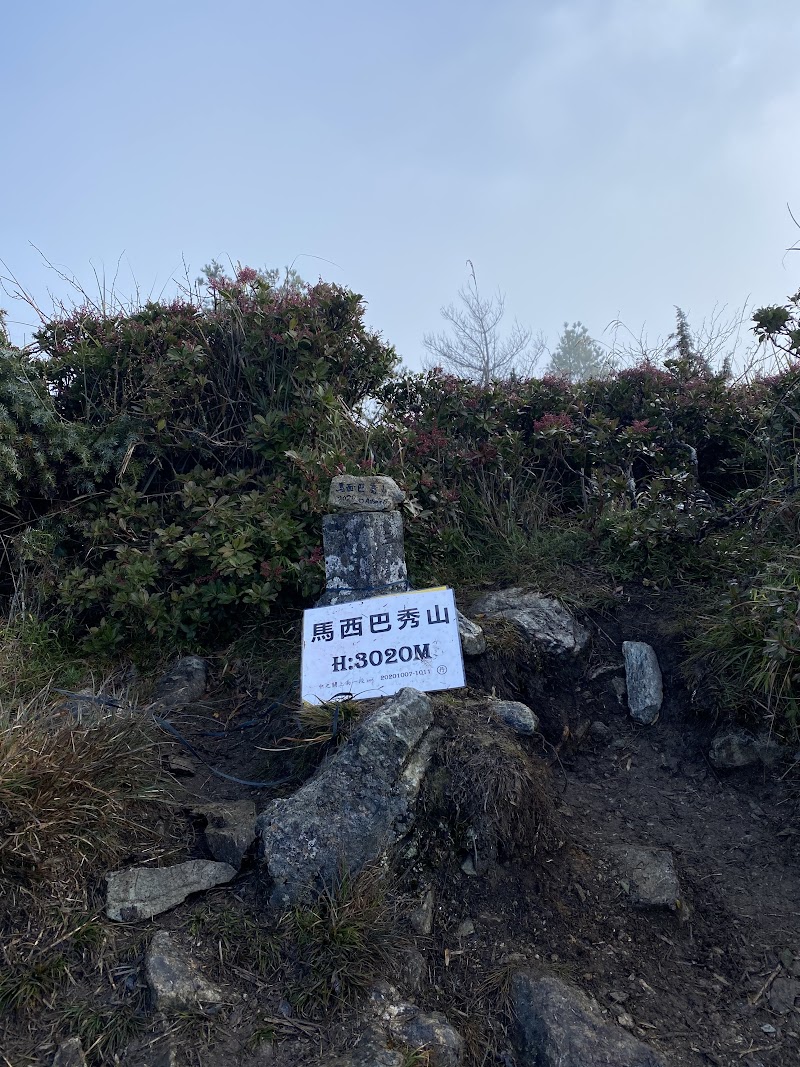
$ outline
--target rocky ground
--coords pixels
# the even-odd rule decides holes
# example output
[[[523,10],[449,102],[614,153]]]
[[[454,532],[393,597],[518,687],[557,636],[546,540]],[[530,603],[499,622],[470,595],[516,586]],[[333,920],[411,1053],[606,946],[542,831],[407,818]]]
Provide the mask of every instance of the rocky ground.
[[[128,965],[112,994],[135,1005],[144,1023],[115,1055],[126,1067],[337,1064],[341,1067],[500,1064],[510,1067],[658,1067],[789,1067],[800,1062],[800,813],[796,754],[699,716],[680,675],[680,653],[667,600],[620,597],[615,609],[580,623],[555,602],[506,592],[467,606],[488,640],[469,646],[468,689],[429,697],[411,692],[341,712],[342,743],[325,742],[324,710],[315,745],[302,744],[291,706],[268,705],[266,694],[217,691],[203,664],[190,664],[156,693],[160,716],[177,726],[195,751],[175,743],[170,755],[188,845],[158,874],[133,862],[97,890],[108,920],[128,932]],[[656,651],[664,699],[653,712],[657,679],[625,670],[623,642],[644,642]],[[55,1042],[11,1063],[80,1064],[86,1048]],[[209,773],[203,760],[237,779],[259,780],[289,771],[295,779],[272,788],[252,788]]]

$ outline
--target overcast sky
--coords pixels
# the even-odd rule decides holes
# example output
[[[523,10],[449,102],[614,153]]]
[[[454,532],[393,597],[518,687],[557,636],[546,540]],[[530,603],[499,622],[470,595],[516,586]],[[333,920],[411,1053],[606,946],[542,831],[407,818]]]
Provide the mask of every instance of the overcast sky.
[[[800,286],[800,253],[784,252],[800,236],[786,208],[800,216],[800,4],[795,0],[342,0],[332,2],[165,0],[41,0],[25,4],[5,0],[3,14],[0,258],[46,307],[48,288],[65,297],[64,284],[46,269],[31,244],[93,289],[93,268],[112,276],[122,256],[118,289],[158,294],[188,264],[194,276],[212,257],[257,266],[294,264],[304,277],[342,282],[366,296],[369,318],[412,368],[421,366],[423,333],[441,328],[440,309],[465,281],[468,257],[483,288],[505,290],[509,314],[556,341],[564,320],[582,320],[599,339],[614,318],[653,337],[670,332],[676,303],[697,323],[720,304],[777,303]],[[1,296],[18,343],[30,335],[31,313]]]

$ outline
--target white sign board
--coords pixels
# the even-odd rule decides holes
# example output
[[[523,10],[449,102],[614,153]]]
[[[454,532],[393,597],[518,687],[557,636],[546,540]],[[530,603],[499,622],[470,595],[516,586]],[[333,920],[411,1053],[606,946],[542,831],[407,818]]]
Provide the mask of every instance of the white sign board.
[[[392,695],[406,686],[429,692],[464,687],[465,680],[454,595],[450,589],[434,589],[376,597],[304,611],[301,686],[303,702],[315,704],[348,697],[363,699]]]

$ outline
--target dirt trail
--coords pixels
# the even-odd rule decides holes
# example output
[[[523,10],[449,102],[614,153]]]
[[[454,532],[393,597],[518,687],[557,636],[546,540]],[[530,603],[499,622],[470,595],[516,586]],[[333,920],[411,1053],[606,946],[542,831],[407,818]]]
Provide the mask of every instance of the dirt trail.
[[[460,867],[464,858],[433,824],[419,828],[428,841],[424,858],[403,889],[433,884],[437,899],[433,936],[418,941],[427,969],[414,999],[428,1010],[442,1010],[461,1030],[480,1029],[478,993],[488,978],[520,963],[567,980],[594,997],[606,1012],[663,1053],[671,1067],[796,1067],[800,1060],[800,1009],[784,999],[800,978],[800,795],[785,766],[718,774],[705,759],[714,727],[694,714],[679,672],[680,648],[672,635],[664,612],[628,605],[615,620],[604,619],[592,664],[619,662],[622,639],[647,640],[657,649],[664,677],[665,701],[658,723],[645,728],[634,723],[614,692],[610,675],[551,695],[555,702],[573,701],[572,732],[584,740],[567,742],[553,759],[551,750],[528,743],[551,762],[558,802],[561,848],[530,863],[513,860],[494,865],[481,877],[468,877]],[[683,892],[680,913],[634,910],[607,856],[618,845],[648,846],[672,851]],[[513,1063],[506,1004],[498,997],[495,1009],[500,1023],[486,1046],[485,1063]],[[274,1063],[318,1063],[319,1051],[300,1039],[276,1044]],[[216,796],[254,795],[212,778],[205,785]],[[580,728],[600,720],[609,728],[601,742]],[[237,750],[239,773],[262,770],[241,760],[249,746]],[[475,931],[466,935],[458,931],[467,919]],[[485,1035],[471,1035],[479,1045]]]
[[[715,727],[696,716],[679,672],[680,649],[666,614],[656,605],[622,608],[616,621],[603,619],[604,638],[595,649],[595,662],[619,662],[623,639],[646,640],[657,649],[664,677],[665,700],[658,723],[645,728],[632,721],[609,683],[581,684],[576,693],[575,724],[603,721],[611,732],[600,744],[587,732],[584,741],[565,747],[554,770],[561,797],[563,852],[551,862],[547,887],[537,873],[508,866],[498,871],[489,892],[468,884],[464,913],[482,913],[484,933],[503,928],[505,953],[517,953],[579,986],[642,1038],[664,1051],[673,1067],[698,1067],[702,1064],[786,1067],[800,1063],[800,1006],[791,1008],[791,990],[800,994],[800,797],[784,766],[717,773],[705,758]],[[608,851],[619,844],[671,849],[685,897],[682,919],[667,913],[635,911],[608,860]]]

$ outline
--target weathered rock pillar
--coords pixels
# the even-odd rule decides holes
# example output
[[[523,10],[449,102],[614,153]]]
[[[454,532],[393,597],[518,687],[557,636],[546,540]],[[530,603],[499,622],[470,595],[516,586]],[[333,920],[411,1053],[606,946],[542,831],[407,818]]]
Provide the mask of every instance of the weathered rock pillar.
[[[329,507],[335,512],[323,517],[323,538],[326,572],[326,588],[317,606],[328,606],[353,600],[405,591],[410,588],[405,561],[402,518],[397,508],[406,496],[392,478],[376,476],[361,477],[341,476],[333,480],[329,496]]]

